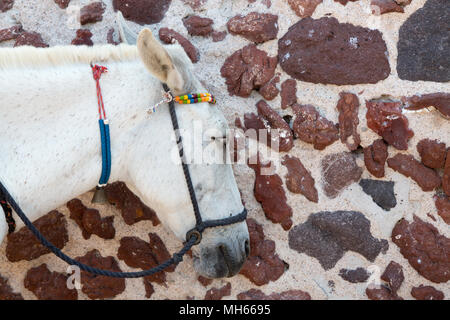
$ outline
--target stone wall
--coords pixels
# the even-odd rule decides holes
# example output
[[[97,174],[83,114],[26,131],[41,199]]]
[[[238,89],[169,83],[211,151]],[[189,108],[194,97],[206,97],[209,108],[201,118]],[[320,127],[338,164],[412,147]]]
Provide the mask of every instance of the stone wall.
[[[154,1],[134,0],[82,0],[0,0],[0,47],[26,45],[44,46],[118,43],[114,9],[122,10],[131,28],[137,33],[145,24],[164,41],[178,39],[194,62],[198,76],[217,100],[231,127],[253,128],[263,125],[284,130],[279,156],[266,159],[251,167],[241,164],[234,166],[236,178],[249,214],[252,254],[240,274],[230,279],[210,280],[197,277],[188,256],[176,269],[151,278],[119,280],[82,275],[82,290],[70,290],[65,287],[65,264],[39,246],[27,230],[16,231],[0,246],[0,299],[102,298],[127,299],[369,299],[448,299],[450,272],[450,154],[450,85],[449,34],[450,8],[447,0],[175,0]],[[90,204],[91,193],[84,194],[36,222],[66,253],[94,265],[117,270],[137,270],[152,266],[181,245],[159,222],[153,211],[142,204],[119,183],[109,187],[108,199],[116,205],[100,206]],[[260,175],[260,170],[266,160],[271,160],[277,170],[271,176]],[[80,9],[82,26],[78,27],[72,15]]]

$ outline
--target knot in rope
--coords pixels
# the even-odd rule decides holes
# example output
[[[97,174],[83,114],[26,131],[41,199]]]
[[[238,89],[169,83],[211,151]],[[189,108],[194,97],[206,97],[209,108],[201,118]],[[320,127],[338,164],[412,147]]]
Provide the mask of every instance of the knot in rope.
[[[94,80],[98,81],[103,73],[105,73],[109,70],[106,67],[97,65],[92,65],[91,63],[92,73],[93,71],[93,76]]]

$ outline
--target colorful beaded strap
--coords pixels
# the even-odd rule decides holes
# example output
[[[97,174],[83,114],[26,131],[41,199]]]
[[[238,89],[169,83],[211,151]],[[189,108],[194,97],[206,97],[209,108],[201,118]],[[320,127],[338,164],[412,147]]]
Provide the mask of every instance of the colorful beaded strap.
[[[215,98],[209,93],[198,93],[194,94],[191,94],[179,96],[174,97],[174,101],[180,104],[189,104],[203,102],[208,102],[212,104],[215,104],[216,102]]]

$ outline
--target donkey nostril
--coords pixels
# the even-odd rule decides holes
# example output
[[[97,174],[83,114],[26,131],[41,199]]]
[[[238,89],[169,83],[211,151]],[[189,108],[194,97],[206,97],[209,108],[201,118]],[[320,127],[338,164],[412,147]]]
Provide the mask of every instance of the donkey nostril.
[[[245,251],[246,257],[248,257],[250,253],[250,247],[249,242],[247,239],[245,242]]]

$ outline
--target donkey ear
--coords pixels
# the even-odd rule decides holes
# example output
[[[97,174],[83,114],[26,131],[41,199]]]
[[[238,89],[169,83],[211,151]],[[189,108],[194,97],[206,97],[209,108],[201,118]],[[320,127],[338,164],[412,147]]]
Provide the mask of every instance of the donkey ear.
[[[153,75],[161,81],[165,83],[175,92],[182,92],[183,90],[184,82],[181,75],[174,65],[172,60],[167,52],[160,42],[155,39],[152,33],[149,29],[145,28],[138,34],[137,44],[138,52],[144,64],[150,72]]]

